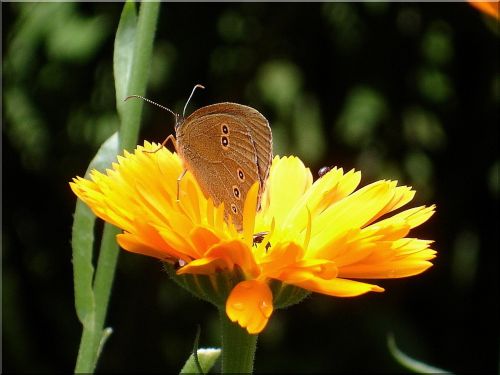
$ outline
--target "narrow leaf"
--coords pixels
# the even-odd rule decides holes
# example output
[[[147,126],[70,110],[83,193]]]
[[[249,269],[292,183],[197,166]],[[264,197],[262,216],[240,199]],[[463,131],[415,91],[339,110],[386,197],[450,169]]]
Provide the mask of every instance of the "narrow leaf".
[[[398,363],[410,370],[416,373],[429,374],[452,374],[452,373],[441,369],[436,367],[431,366],[425,363],[412,358],[403,352],[397,347],[393,333],[387,336],[387,344],[390,352],[392,356],[396,359]]]
[[[72,236],[74,282],[75,298],[75,306],[78,318],[84,326],[93,323],[95,308],[95,298],[92,285],[94,276],[94,269],[92,259],[93,252],[95,216],[87,206],[82,201],[77,200],[73,223]],[[90,163],[85,174],[87,177],[92,169],[96,169],[101,171],[110,166],[115,159],[118,151],[118,134],[116,132],[103,143],[93,159]]]
[[[91,170],[95,169],[103,173],[106,169],[111,167],[112,162],[116,161],[116,158],[119,151],[119,139],[118,132],[115,132],[101,145],[98,151],[90,163],[86,173],[87,178]]]
[[[199,342],[201,331],[201,329],[199,325],[198,325],[192,354],[194,358],[197,369],[200,374],[204,374],[204,372],[200,365],[199,358],[197,352],[199,348]]]
[[[93,322],[93,312],[95,308],[95,303],[92,285],[94,270],[92,263],[92,256],[94,237],[94,230],[95,216],[87,206],[83,202],[78,199],[76,204],[72,232],[72,257],[74,280],[75,306],[78,318],[83,325],[87,326]]]
[[[132,149],[137,143],[140,125],[143,103],[138,100],[123,101],[125,97],[133,94],[138,95],[144,95],[149,78],[154,38],[160,3],[156,2],[142,2],[136,23],[135,36],[131,43],[131,37],[121,36],[127,34],[132,28],[133,12],[125,6],[120,24],[124,26],[118,28],[122,30],[117,36],[114,47],[120,50],[116,55],[116,64],[125,66],[126,74],[120,67],[115,72],[115,81],[117,96],[117,108],[121,123],[120,134],[120,147],[124,149]]]
[[[97,357],[99,357],[105,344],[113,332],[113,329],[110,327],[108,327],[103,330],[101,339],[99,343],[99,345],[97,353]]]
[[[133,53],[136,39],[137,21],[137,15],[134,1],[127,1],[124,6],[121,16],[116,35],[115,40],[113,61],[115,82],[116,100],[118,112],[122,114],[125,97],[130,94],[127,92],[132,70],[133,60]]]
[[[203,348],[197,350],[197,354],[199,363],[202,369],[203,373],[208,373],[214,365],[221,353],[221,349],[217,348]],[[181,370],[180,374],[199,374],[199,371],[195,361],[194,355],[192,353]]]

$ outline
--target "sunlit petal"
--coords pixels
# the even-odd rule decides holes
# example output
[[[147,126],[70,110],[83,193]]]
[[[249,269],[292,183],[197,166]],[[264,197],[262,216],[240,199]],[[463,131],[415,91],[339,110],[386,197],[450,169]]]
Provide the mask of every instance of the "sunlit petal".
[[[272,293],[267,284],[256,280],[248,280],[239,283],[232,291],[227,300],[226,307],[226,312],[231,321],[240,323],[238,324],[246,329],[251,334],[255,334],[261,332],[265,327],[273,311],[272,298]]]

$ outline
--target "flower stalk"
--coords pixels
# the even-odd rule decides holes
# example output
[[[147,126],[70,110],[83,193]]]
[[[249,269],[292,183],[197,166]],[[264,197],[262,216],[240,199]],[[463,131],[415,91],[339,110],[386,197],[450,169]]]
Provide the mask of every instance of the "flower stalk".
[[[222,374],[241,373],[251,374],[253,371],[254,360],[258,336],[257,334],[249,334],[246,330],[236,323],[231,322],[224,308],[220,308],[219,311],[222,333],[222,365],[221,370]]]

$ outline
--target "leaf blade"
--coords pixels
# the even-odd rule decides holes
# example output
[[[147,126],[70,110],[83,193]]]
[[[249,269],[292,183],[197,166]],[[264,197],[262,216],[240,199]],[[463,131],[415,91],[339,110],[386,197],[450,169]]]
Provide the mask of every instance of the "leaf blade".
[[[197,350],[197,354],[199,363],[202,369],[205,374],[209,372],[219,357],[221,353],[221,349],[217,348],[202,348]],[[180,374],[199,374],[199,372],[194,355],[191,354],[182,369]]]
[[[406,354],[399,349],[396,344],[395,339],[393,334],[389,334],[387,337],[387,343],[389,350],[391,354],[396,360],[399,363],[406,368],[416,373],[427,374],[452,374],[452,373],[436,367],[427,364],[411,357]]]
[[[117,110],[120,115],[123,112],[124,100],[127,95],[132,69],[137,27],[137,16],[135,2],[127,1],[124,5],[117,30],[114,46],[113,62]]]

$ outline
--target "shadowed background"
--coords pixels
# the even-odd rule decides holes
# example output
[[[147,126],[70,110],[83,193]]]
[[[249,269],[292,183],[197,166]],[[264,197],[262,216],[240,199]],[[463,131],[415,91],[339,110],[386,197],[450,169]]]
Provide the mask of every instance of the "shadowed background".
[[[196,93],[186,112],[225,100],[253,106],[270,120],[274,138],[274,154],[297,154],[315,174],[324,165],[362,170],[362,186],[380,179],[395,179],[418,190],[412,206],[437,203],[437,214],[410,235],[434,240],[438,255],[432,268],[419,277],[378,282],[387,292],[346,299],[314,295],[290,309],[276,311],[265,331],[259,336],[255,372],[403,372],[387,351],[386,334],[393,331],[400,349],[420,360],[454,372],[497,372],[499,359],[498,294],[498,207],[499,185],[498,131],[500,88],[498,41],[500,25],[465,3],[434,4],[342,3],[289,4],[237,3],[198,4],[164,3],[161,8],[147,97],[180,112],[195,83],[207,86]],[[82,174],[101,143],[118,128],[112,67],[113,43],[122,5],[117,3],[2,3],[3,99],[2,126],[3,372],[66,372],[74,369],[81,331],[74,309],[70,237],[75,199],[67,184],[74,176]],[[101,357],[97,372],[179,372],[193,345],[197,324],[202,325],[201,346],[218,345],[218,317],[215,307],[196,299],[170,281],[157,260],[121,251],[106,324],[114,329]],[[140,140],[161,141],[173,131],[174,116],[145,104]]]

